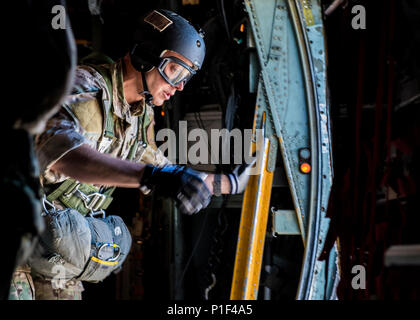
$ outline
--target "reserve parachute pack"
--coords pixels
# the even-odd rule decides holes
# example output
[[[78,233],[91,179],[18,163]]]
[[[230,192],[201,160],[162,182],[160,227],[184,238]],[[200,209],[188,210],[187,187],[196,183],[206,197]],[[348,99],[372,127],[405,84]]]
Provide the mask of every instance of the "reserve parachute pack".
[[[130,250],[132,241],[130,232],[122,219],[118,216],[105,216],[105,210],[112,200],[111,195],[115,188],[108,188],[102,191],[95,186],[81,183],[72,179],[67,179],[54,191],[44,198],[44,217],[46,225],[46,230],[41,236],[38,244],[29,260],[33,273],[46,279],[63,281],[72,279],[91,282],[99,282],[109,276],[111,272],[119,270]],[[92,66],[101,74],[105,81],[109,92],[109,99],[104,102],[104,129],[101,144],[105,144],[104,149],[113,139],[113,122],[111,109],[112,103],[112,83],[107,69],[93,63],[108,63],[113,61],[104,61],[101,57],[102,61],[88,59],[84,59],[83,63]],[[58,210],[53,206],[53,201],[58,201],[67,208]]]
[[[68,208],[69,209],[51,211],[45,215],[46,231],[41,235],[39,243],[29,261],[34,274],[47,279],[60,280],[68,280],[72,279],[91,282],[99,282],[109,276],[111,272],[120,269],[130,250],[132,241],[130,232],[120,216],[111,216],[105,217],[104,213],[101,218],[90,216],[84,216],[76,210]]]

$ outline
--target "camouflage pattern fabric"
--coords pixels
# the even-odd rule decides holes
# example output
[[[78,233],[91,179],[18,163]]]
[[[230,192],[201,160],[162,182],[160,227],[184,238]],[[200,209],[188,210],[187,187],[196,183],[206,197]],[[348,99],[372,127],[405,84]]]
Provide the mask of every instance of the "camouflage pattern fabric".
[[[82,300],[82,293],[84,289],[81,281],[71,280],[58,287],[52,284],[51,280],[49,280],[38,278],[34,278],[33,282],[35,286],[35,300]]]
[[[25,265],[17,268],[16,269],[13,275],[8,299],[11,300],[35,300],[35,293],[34,284],[32,278],[30,274],[30,267]]]
[[[71,280],[59,285],[53,285],[51,280],[36,278],[32,279],[31,272],[30,266],[26,265],[17,268],[13,275],[8,299],[11,300],[82,300],[82,293],[84,289],[81,281]]]

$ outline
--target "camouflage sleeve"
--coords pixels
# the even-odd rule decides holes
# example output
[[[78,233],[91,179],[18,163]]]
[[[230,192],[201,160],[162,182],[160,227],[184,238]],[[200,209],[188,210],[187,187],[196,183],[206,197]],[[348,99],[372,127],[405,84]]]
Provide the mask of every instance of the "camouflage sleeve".
[[[47,122],[45,131],[35,138],[35,148],[39,163],[42,183],[57,183],[67,178],[57,173],[50,171],[50,167],[67,153],[83,144],[85,140],[79,129],[77,124],[67,112],[62,108],[58,113]]]
[[[71,94],[67,97],[65,102],[59,112],[52,117],[47,123],[44,132],[35,137],[35,148],[40,165],[41,179],[43,184],[55,183],[63,181],[66,177],[50,170],[50,167],[67,153],[85,143],[92,144],[90,140],[85,137],[84,131],[79,122],[72,112],[71,105],[82,103],[86,101],[96,101],[101,88],[94,76],[88,68],[79,66],[76,70],[75,81],[75,85]]]

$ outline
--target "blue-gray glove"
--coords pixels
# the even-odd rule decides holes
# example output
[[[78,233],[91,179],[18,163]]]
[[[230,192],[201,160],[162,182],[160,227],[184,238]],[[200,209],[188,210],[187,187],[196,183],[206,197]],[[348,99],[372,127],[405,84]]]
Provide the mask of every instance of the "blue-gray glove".
[[[168,196],[174,198],[178,202],[179,208],[182,213],[191,215],[196,213],[202,209],[208,206],[212,196],[204,181],[206,174],[197,171],[180,165],[168,165],[161,167],[157,167],[150,165],[146,165],[140,184],[141,188],[145,187],[149,189],[153,189],[159,194],[163,196]]]

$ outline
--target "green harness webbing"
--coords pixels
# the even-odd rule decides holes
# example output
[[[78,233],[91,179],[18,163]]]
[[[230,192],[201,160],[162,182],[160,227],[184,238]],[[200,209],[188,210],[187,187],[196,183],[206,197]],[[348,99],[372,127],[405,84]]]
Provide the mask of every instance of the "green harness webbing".
[[[115,188],[114,187],[101,191],[100,188],[89,184],[81,183],[73,179],[67,179],[56,189],[47,196],[47,200],[51,202],[59,200],[65,207],[75,209],[84,215],[94,212],[107,209],[113,199],[111,196]]]
[[[111,196],[116,187],[101,188],[85,183],[81,183],[76,180],[70,178],[61,183],[61,185],[47,196],[47,200],[52,203],[54,200],[58,200],[65,206],[76,210],[85,215],[95,212],[107,209],[113,199]],[[102,65],[89,65],[101,74],[106,84],[109,94],[109,100],[103,100],[104,118],[104,130],[99,145],[99,150],[105,152],[115,139],[114,130],[114,117],[111,111],[113,98],[113,90],[110,71]],[[145,111],[142,119],[138,118],[137,138],[133,143],[130,149],[127,159],[132,161],[139,143],[140,136],[143,132],[143,137],[146,137],[146,126],[144,122],[148,119]],[[143,129],[141,133],[140,126]]]
[[[105,126],[104,135],[106,138],[113,139],[115,138],[114,131],[114,119],[111,110],[113,99],[113,88],[111,80],[112,75],[111,75],[109,70],[101,65],[88,65],[90,66],[100,73],[104,80],[108,89],[110,101],[103,100],[103,105],[105,113],[104,120],[104,128]]]

